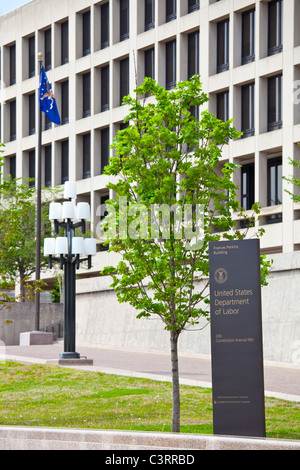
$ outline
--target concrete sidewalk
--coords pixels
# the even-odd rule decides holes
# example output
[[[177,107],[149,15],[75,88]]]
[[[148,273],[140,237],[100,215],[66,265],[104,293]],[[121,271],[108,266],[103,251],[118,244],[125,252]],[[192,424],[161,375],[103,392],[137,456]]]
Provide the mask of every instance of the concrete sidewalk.
[[[167,381],[171,381],[171,368],[170,357],[166,354],[146,353],[119,350],[115,350],[78,346],[77,350],[81,357],[86,357],[93,360],[93,366],[77,366],[78,369],[107,373]],[[265,385],[265,395],[288,400],[300,402],[300,364],[293,367],[279,367],[266,365],[264,369]],[[20,362],[39,363],[49,363],[58,361],[59,355],[63,350],[63,341],[58,341],[50,345],[28,346],[6,346],[3,352],[5,360],[12,360]],[[180,380],[182,384],[211,388],[211,365],[209,359],[186,355],[179,358]]]

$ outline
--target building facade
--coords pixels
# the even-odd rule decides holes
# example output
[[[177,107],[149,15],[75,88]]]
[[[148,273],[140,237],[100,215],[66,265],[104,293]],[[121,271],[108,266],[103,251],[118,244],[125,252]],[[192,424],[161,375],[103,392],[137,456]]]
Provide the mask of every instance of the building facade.
[[[242,138],[229,144],[224,150],[221,164],[228,161],[241,165],[234,177],[239,188],[238,195],[244,208],[249,211],[254,201],[260,201],[262,218],[256,224],[266,230],[261,242],[262,251],[278,259],[279,272],[299,273],[299,265],[294,265],[300,251],[300,203],[295,203],[284,189],[293,189],[282,180],[282,175],[300,177],[290,163],[290,157],[300,161],[300,31],[300,0],[34,0],[28,4],[0,17],[1,86],[0,93],[0,140],[6,144],[4,175],[10,174],[14,177],[36,177],[38,109],[38,51],[42,52],[45,69],[54,89],[62,122],[59,127],[43,119],[42,156],[42,183],[47,186],[58,186],[68,180],[77,181],[78,200],[90,202],[92,215],[91,228],[96,230],[102,216],[98,208],[110,196],[106,187],[109,179],[102,173],[109,160],[110,146],[128,111],[122,104],[123,96],[130,93],[148,75],[171,90],[177,82],[200,73],[204,90],[209,96],[208,109],[223,120],[234,118],[234,126],[244,134]],[[91,279],[83,279],[78,284],[79,299],[87,306],[87,297],[100,296],[109,309],[109,280],[97,277],[98,270],[106,264],[111,255],[101,249],[100,244]],[[293,331],[293,341],[300,340],[300,327],[298,323]],[[87,341],[89,325],[84,323],[82,340]],[[93,307],[93,322],[97,321],[94,317],[97,307]],[[150,348],[161,349],[151,343]]]

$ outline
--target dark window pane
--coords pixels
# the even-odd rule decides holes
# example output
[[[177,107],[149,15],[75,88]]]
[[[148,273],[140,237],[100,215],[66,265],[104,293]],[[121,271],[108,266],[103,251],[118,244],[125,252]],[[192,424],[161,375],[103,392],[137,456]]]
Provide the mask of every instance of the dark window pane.
[[[254,134],[254,84],[250,84],[242,87],[242,125],[243,137],[247,137]]]
[[[91,93],[90,72],[87,73],[82,76],[83,94],[83,117],[85,117],[90,116],[91,112],[91,106],[90,108],[91,100]]]
[[[268,160],[268,205],[271,206],[282,204],[282,159],[283,158],[279,157]],[[282,214],[275,214],[267,217],[267,223],[277,223],[282,221]]]
[[[217,94],[217,118],[225,122],[229,119],[229,93],[230,92],[226,91]]]
[[[148,77],[154,79],[155,77],[155,73],[154,54],[154,48],[152,48],[145,51],[145,77]]]
[[[45,186],[47,187],[51,187],[52,183],[52,170],[51,166],[52,164],[51,149],[51,145],[49,145],[45,147]]]
[[[105,167],[105,166],[109,165],[109,129],[108,127],[101,130],[101,173],[102,175]]]
[[[44,113],[45,125],[45,130],[48,130],[52,128],[52,123],[49,119],[47,115],[44,112],[43,115]]]
[[[107,3],[101,6],[101,49],[103,49],[107,47],[109,47],[109,3]]]
[[[44,58],[45,69],[46,71],[51,69],[51,29],[49,29],[45,31],[45,60]]]
[[[33,135],[35,132],[35,94],[31,94],[30,96],[29,94],[29,135]]]
[[[11,157],[10,156],[9,163],[9,174],[10,174],[12,179],[15,179],[16,177],[16,157],[15,155]]]
[[[62,65],[68,63],[69,59],[69,37],[68,39],[69,33],[69,25],[68,21],[66,21],[61,24],[61,63]]]
[[[122,102],[123,98],[129,94],[129,59],[127,58],[120,61],[120,104],[122,104]]]
[[[129,38],[129,0],[120,0],[120,42]]]
[[[282,0],[272,0],[268,6],[269,10],[268,33],[268,54],[271,55],[282,51]]]
[[[166,22],[169,22],[176,19],[176,0],[166,0]]]
[[[217,24],[217,72],[219,73],[229,69],[229,65],[229,19],[222,21]]]
[[[61,99],[62,103],[61,112],[61,116],[62,124],[65,124],[69,122],[69,83],[70,82],[66,81],[61,83]]]
[[[155,25],[155,1],[153,0],[145,0],[145,31],[152,29]]]
[[[282,105],[281,104],[281,75],[276,76],[268,78],[268,132],[282,127],[281,112]]]
[[[107,64],[107,66],[101,68],[101,112],[105,111],[109,109],[109,67]]]
[[[10,47],[10,85],[12,85],[16,83],[16,48],[15,44],[11,46]]]
[[[61,180],[61,184],[64,184],[67,180],[68,182],[69,174],[69,144],[68,140],[61,142],[61,176],[62,174]]]
[[[254,183],[255,179],[254,166],[254,162],[249,164],[243,165],[241,172],[242,173],[241,186],[241,203],[242,207],[246,210],[250,210],[254,203],[254,190],[255,186]]]
[[[188,0],[188,13],[191,13],[197,10],[199,10],[199,6],[200,0]]]
[[[90,163],[91,157],[90,153],[91,145],[91,141],[90,134],[87,134],[83,136],[83,178],[89,178],[91,174],[90,173]]]
[[[243,13],[242,18],[242,64],[244,64],[253,61],[255,57],[255,9]]]
[[[10,141],[12,141],[16,140],[16,102],[15,100],[10,102]]]
[[[166,88],[168,89],[172,89],[176,84],[176,40],[174,40],[167,43],[166,44]]]
[[[190,79],[193,75],[198,74],[199,74],[199,31],[194,32],[188,35],[188,79]]]
[[[28,50],[29,58],[28,56],[29,62],[29,78],[33,77],[35,74],[35,56],[36,58],[35,51],[35,36],[32,36],[28,41]]]
[[[83,31],[82,35],[83,41],[83,56],[89,55],[91,51],[90,48],[90,11],[88,11],[82,14],[82,23]]]
[[[33,150],[29,152],[29,178],[32,179],[34,180],[32,181],[30,181],[29,184],[30,187],[35,187],[35,150]]]
[[[268,205],[271,206],[275,205],[282,204],[282,159],[281,157],[275,158],[268,160]]]

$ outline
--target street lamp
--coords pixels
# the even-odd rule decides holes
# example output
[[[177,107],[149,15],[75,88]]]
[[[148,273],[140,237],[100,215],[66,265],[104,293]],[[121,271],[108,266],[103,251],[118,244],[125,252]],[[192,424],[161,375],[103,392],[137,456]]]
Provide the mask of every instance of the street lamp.
[[[55,238],[46,238],[44,242],[44,256],[49,256],[49,268],[52,269],[53,261],[60,262],[60,268],[64,270],[64,352],[60,354],[60,359],[80,359],[80,354],[76,352],[75,344],[76,332],[76,323],[75,319],[76,307],[75,294],[76,296],[76,269],[79,269],[81,263],[87,261],[89,270],[92,265],[92,256],[96,254],[96,240],[92,238],[75,237],[75,228],[81,228],[82,234],[86,234],[86,222],[90,220],[90,204],[83,202],[75,204],[76,196],[76,184],[72,182],[66,182],[64,188],[64,198],[69,200],[62,203],[51,203],[49,210],[49,218],[54,224],[54,231],[58,236],[60,227],[64,229],[64,237],[60,236]],[[85,258],[80,258],[82,254]]]

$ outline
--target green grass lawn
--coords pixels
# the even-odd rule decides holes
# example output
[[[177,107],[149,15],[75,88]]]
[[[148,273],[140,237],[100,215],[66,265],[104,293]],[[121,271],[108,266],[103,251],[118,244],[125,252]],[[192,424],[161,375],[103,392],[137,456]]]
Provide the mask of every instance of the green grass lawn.
[[[171,431],[172,393],[172,387],[170,383],[61,368],[56,366],[34,365],[26,365],[10,362],[1,362],[0,367],[0,425],[36,426],[126,430],[151,431]],[[181,386],[181,433],[213,434],[211,390],[198,387]],[[267,437],[293,439],[300,439],[300,404],[266,397],[266,413]]]

